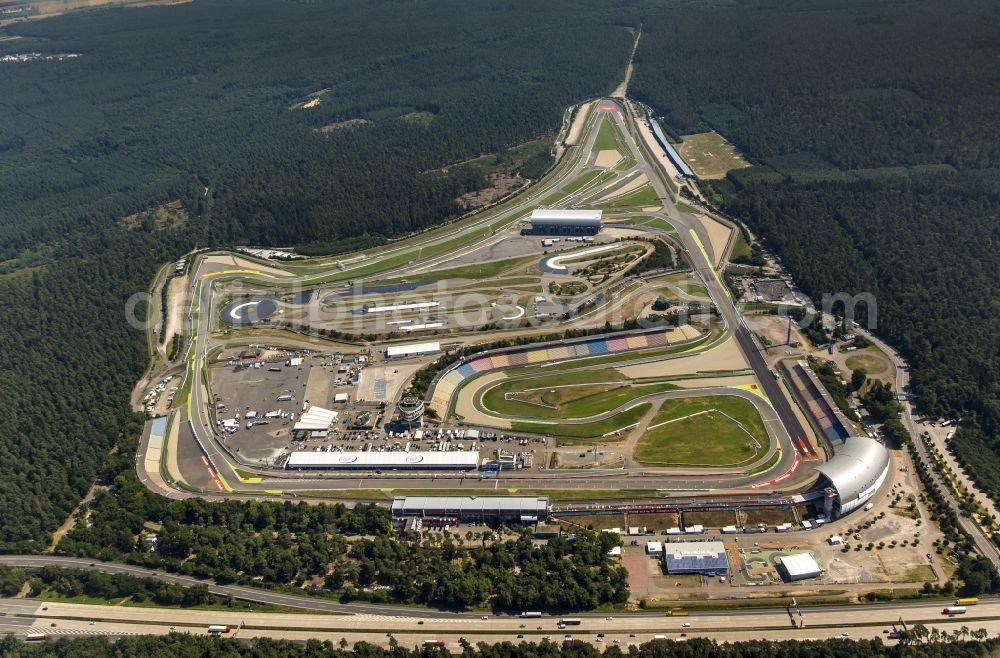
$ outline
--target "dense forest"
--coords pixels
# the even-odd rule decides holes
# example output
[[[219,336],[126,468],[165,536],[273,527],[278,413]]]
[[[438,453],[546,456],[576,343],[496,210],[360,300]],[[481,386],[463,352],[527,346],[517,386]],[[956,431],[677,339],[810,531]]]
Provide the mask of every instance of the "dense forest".
[[[111,8],[7,26],[0,53],[79,53],[79,58],[0,64],[0,370],[0,551],[38,551],[84,494],[128,423],[128,392],[146,365],[145,335],[125,323],[126,302],[132,294],[146,289],[157,267],[196,246],[248,243],[319,245],[312,251],[375,243],[443,221],[461,211],[454,199],[487,183],[477,169],[458,166],[443,175],[425,172],[482,154],[499,154],[527,140],[556,135],[567,106],[612,89],[622,77],[632,39],[629,20],[595,2],[459,1],[332,0],[324,3],[203,0],[169,7]],[[525,164],[525,176],[539,171],[538,157]]]
[[[551,641],[466,645],[462,654],[463,658],[669,658],[893,658],[983,658],[994,655],[1000,645],[995,639],[982,642],[967,641],[972,633],[966,632],[957,638],[923,637],[917,647],[909,643],[887,646],[879,640],[859,641],[845,639],[771,642],[763,640],[723,644],[695,637],[685,642],[653,641],[624,651],[616,645],[600,650],[580,640],[558,644]],[[186,658],[440,658],[451,654],[437,647],[407,648],[395,643],[388,649],[362,642],[349,647],[343,641],[339,645],[311,640],[304,644],[263,639],[256,640],[248,644],[234,639],[174,633],[166,636],[124,638],[115,643],[101,637],[50,640],[44,644],[25,644],[10,637],[0,638],[0,656],[7,658],[141,658],[147,656],[167,656]]]
[[[865,0],[805,0],[793,3],[776,0],[752,0],[730,7],[687,8],[646,15],[631,92],[663,114],[674,133],[687,134],[714,128],[739,147],[755,165],[711,184],[723,196],[722,209],[748,222],[781,257],[802,287],[819,302],[824,293],[874,293],[877,303],[876,331],[901,349],[913,367],[912,384],[922,410],[931,415],[963,418],[954,446],[960,458],[994,497],[1000,498],[1000,262],[1000,140],[996,109],[1000,103],[1000,11],[996,2],[977,0],[876,3]]]

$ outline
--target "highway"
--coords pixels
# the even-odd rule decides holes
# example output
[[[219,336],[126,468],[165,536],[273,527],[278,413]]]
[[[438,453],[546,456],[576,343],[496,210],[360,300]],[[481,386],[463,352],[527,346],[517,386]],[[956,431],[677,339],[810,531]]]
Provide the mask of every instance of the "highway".
[[[1000,600],[985,600],[969,608],[965,615],[949,617],[940,612],[951,601],[924,601],[869,605],[802,605],[800,613],[785,606],[690,610],[687,617],[667,617],[656,611],[600,613],[572,613],[582,624],[561,630],[556,628],[560,616],[547,614],[535,619],[523,619],[516,615],[496,615],[489,611],[444,612],[409,606],[381,606],[359,603],[347,604],[235,586],[222,586],[206,581],[126,565],[53,556],[0,556],[0,564],[38,567],[50,565],[130,574],[182,585],[207,584],[213,593],[246,601],[303,609],[303,613],[257,612],[239,605],[232,611],[214,611],[71,604],[18,599],[0,599],[0,629],[21,634],[42,631],[54,634],[103,634],[115,637],[140,633],[161,634],[176,630],[203,634],[208,624],[243,625],[237,636],[245,639],[260,636],[301,640],[310,638],[355,641],[364,640],[385,646],[390,634],[406,647],[430,638],[445,640],[451,649],[458,649],[459,638],[489,642],[509,640],[542,641],[546,636],[561,642],[564,633],[593,644],[635,644],[651,640],[653,634],[704,636],[721,641],[759,639],[763,632],[771,639],[804,639],[838,637],[847,632],[853,638],[886,637],[885,632],[901,620],[911,626],[918,623],[943,629],[984,628],[994,633],[1000,629]]]

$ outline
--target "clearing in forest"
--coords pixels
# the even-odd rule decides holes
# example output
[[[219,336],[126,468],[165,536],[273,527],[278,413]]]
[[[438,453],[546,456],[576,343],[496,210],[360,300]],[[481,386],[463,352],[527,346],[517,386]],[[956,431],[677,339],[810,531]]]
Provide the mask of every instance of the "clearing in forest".
[[[709,132],[683,136],[681,144],[677,147],[680,154],[700,179],[722,179],[732,170],[751,166],[735,148],[716,132]]]

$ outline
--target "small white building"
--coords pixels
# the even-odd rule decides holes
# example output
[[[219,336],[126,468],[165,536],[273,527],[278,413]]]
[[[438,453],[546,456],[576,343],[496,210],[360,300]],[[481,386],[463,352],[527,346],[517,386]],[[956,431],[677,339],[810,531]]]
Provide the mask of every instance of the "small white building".
[[[792,582],[817,577],[822,574],[822,570],[812,556],[808,553],[799,553],[794,555],[784,556],[779,559],[779,565],[782,571],[788,580]]]
[[[394,345],[386,348],[386,358],[403,358],[411,356],[417,356],[435,353],[440,351],[440,342],[428,342],[426,343],[420,343],[404,345]]]
[[[648,541],[646,544],[646,554],[653,556],[663,556],[663,543],[658,541]]]
[[[724,534],[735,534],[739,531],[735,525],[729,525],[721,528],[721,532]]]
[[[833,535],[827,540],[828,544],[832,546],[837,545],[843,545],[844,541],[843,537],[839,535]]]
[[[699,524],[694,524],[696,525],[686,526],[685,530],[685,534],[704,534],[705,530],[703,525]]]

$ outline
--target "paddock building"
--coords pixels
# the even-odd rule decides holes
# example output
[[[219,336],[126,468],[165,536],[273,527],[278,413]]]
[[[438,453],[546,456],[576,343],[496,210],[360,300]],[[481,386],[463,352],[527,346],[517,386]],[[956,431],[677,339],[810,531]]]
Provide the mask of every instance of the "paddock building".
[[[391,509],[393,518],[418,517],[451,517],[468,522],[517,522],[532,523],[545,520],[548,516],[549,502],[548,497],[521,496],[402,496],[394,498]]]

